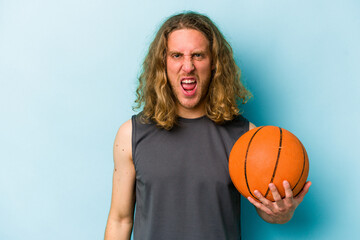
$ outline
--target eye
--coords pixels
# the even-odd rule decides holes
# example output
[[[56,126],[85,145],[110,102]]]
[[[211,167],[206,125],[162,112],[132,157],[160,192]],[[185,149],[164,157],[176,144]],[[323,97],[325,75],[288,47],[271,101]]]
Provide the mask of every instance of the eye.
[[[193,56],[195,59],[199,59],[199,60],[204,58],[205,57],[204,54],[200,53],[194,53]]]
[[[181,54],[177,53],[173,53],[172,55],[171,53],[171,57],[175,59],[177,59],[181,57]]]

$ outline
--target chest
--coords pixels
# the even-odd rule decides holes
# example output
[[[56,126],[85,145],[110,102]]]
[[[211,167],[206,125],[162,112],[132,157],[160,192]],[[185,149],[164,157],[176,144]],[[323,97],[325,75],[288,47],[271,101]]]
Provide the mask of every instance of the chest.
[[[234,141],[229,135],[214,128],[209,127],[202,130],[198,129],[195,130],[184,128],[175,132],[168,132],[162,131],[149,134],[137,143],[135,154],[135,161],[136,177],[138,184],[149,186],[176,187],[187,185],[196,188],[207,188],[223,186],[224,187],[231,184],[228,169],[228,156]]]

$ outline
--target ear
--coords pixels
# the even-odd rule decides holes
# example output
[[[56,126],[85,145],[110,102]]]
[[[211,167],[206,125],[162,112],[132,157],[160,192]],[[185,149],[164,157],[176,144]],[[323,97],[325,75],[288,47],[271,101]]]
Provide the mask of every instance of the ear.
[[[212,71],[216,70],[216,65],[214,61],[213,62],[213,58],[212,57],[211,64],[211,69]]]
[[[216,66],[213,62],[212,65],[211,69],[212,71],[216,71]]]

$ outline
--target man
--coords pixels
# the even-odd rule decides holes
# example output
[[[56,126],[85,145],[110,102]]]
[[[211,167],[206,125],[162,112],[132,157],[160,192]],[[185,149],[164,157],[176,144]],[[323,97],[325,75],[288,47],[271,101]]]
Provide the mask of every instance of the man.
[[[150,47],[144,63],[137,94],[138,107],[144,106],[142,112],[125,123],[119,128],[114,145],[114,167],[112,201],[104,239],[130,239],[134,222],[134,239],[176,240],[199,240],[240,239],[240,196],[229,178],[228,167],[228,157],[232,146],[243,133],[255,127],[239,114],[237,101],[244,103],[251,95],[240,82],[240,72],[234,61],[231,48],[212,21],[205,16],[192,12],[171,16],[161,27]],[[269,185],[276,202],[267,201],[258,191],[253,192],[261,203],[248,199],[256,208],[259,215],[266,221],[272,223],[284,223],[290,220],[296,208],[307,192],[312,183],[308,182],[301,193],[294,198],[289,184],[284,182],[286,197],[282,200],[274,184]],[[132,220],[136,203],[135,221]]]

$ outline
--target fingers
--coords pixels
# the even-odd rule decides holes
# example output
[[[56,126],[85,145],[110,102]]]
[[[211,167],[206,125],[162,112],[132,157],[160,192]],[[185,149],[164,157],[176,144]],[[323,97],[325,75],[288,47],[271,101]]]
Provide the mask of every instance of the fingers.
[[[269,208],[265,207],[262,203],[258,202],[251,197],[246,198],[250,201],[249,202],[253,204],[256,208],[260,209],[265,212],[269,215],[273,214],[272,213],[272,212]]]
[[[279,192],[275,184],[270,182],[269,187],[269,188],[272,194],[274,201],[275,202],[272,202],[267,199],[259,192],[254,191],[254,193],[263,204],[267,206],[272,210],[276,209],[281,211],[287,207],[285,206],[290,206],[294,203],[293,194],[291,187],[288,181],[284,180],[286,181],[283,181],[283,185],[285,192],[285,198],[282,197]]]
[[[283,185],[285,193],[285,198],[282,198],[280,194],[275,185],[276,184],[270,183],[269,188],[271,192],[275,202],[273,202],[267,199],[257,190],[254,191],[254,195],[260,202],[256,201],[254,198],[250,197],[247,198],[249,201],[251,203],[259,210],[258,213],[264,220],[267,219],[266,221],[276,223],[284,223],[289,221],[292,217],[294,212],[297,207],[301,202],[311,186],[311,182],[307,182],[304,186],[303,189],[295,199],[293,196],[293,192],[290,185],[288,181],[283,181]]]
[[[263,196],[260,192],[261,191],[255,190],[254,193],[255,195],[259,200],[260,201],[265,205],[271,203],[270,201]]]
[[[301,203],[304,197],[308,192],[310,187],[312,184],[313,183],[309,181],[307,182],[306,182],[302,190],[297,196],[295,199],[299,202],[297,203]]]
[[[292,209],[296,208],[298,204],[300,204],[304,197],[308,191],[310,186],[311,186],[311,182],[308,182],[305,184],[303,189],[295,199],[293,196],[293,192],[290,185],[288,181],[283,181],[283,185],[285,192],[285,198],[282,198],[280,194],[275,185],[276,184],[270,183],[269,188],[273,196],[274,202],[271,201],[266,198],[257,190],[254,191],[254,195],[258,198],[259,202],[250,197],[248,199],[254,206],[268,213],[273,212],[283,212]]]
[[[273,198],[277,205],[279,209],[285,208],[284,207],[284,203],[282,198],[275,185],[276,184],[270,183],[269,186],[269,188],[271,191]]]
[[[276,211],[277,207],[277,204],[269,200],[263,196],[260,192],[261,191],[255,190],[254,192],[255,196],[259,199],[264,207],[268,209],[272,212]],[[281,198],[280,196],[280,200],[281,202]],[[276,187],[275,188],[276,190]]]
[[[294,203],[293,192],[290,185],[288,181],[284,180],[286,181],[283,181],[283,185],[285,193],[285,197],[284,200],[287,205],[292,205]]]
[[[288,181],[284,180],[286,181],[283,181],[283,185],[285,192],[285,197],[288,198],[293,198],[293,192],[290,185]]]
[[[313,183],[309,181],[307,182],[306,182],[304,186],[303,191],[305,191],[305,193],[307,193],[309,189],[312,184]]]

